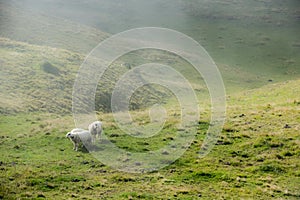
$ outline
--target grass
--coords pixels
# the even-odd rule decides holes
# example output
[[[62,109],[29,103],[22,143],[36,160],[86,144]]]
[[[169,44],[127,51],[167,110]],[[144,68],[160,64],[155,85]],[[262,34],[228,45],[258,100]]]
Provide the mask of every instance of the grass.
[[[55,113],[71,113],[71,105],[72,89],[77,71],[82,63],[84,58],[84,54],[76,53],[62,49],[33,45],[4,38],[0,38],[0,46],[1,56],[0,61],[3,66],[0,77],[2,82],[1,86],[0,102],[1,100],[0,112],[4,114],[23,112],[36,112],[45,111]],[[198,97],[202,100],[208,98],[208,92],[202,77],[196,72],[190,64],[172,53],[156,50],[141,50],[129,53],[117,59],[106,71],[98,84],[96,95],[96,110],[109,111],[111,94],[119,78],[125,73],[135,67],[145,63],[154,62],[171,66],[181,74],[185,76],[191,84]],[[248,88],[256,88],[269,83],[265,81],[268,77],[258,78],[252,73],[243,71],[227,65],[219,65],[225,84],[226,89],[229,94]],[[161,87],[146,86],[136,91],[131,100],[132,106],[136,109],[143,108],[142,106],[150,106],[156,103],[167,103],[166,99],[172,97],[172,94],[167,90]],[[129,81],[128,84],[133,84]]]
[[[1,81],[1,97],[0,95],[1,107],[0,112],[4,114],[6,113],[36,111],[60,112],[59,110],[64,113],[70,112],[71,95],[73,82],[76,75],[76,70],[78,69],[83,57],[81,54],[72,53],[66,50],[30,45],[26,43],[12,41],[6,38],[0,38],[0,42],[1,60],[2,64],[0,77]]]
[[[229,97],[228,106],[227,121],[214,149],[209,155],[201,159],[197,158],[197,153],[205,135],[208,125],[208,114],[204,115],[199,125],[196,137],[191,146],[183,156],[168,166],[158,171],[142,174],[135,174],[120,172],[102,164],[90,154],[80,151],[76,152],[72,150],[72,145],[65,137],[65,133],[73,127],[72,117],[52,114],[36,113],[1,116],[0,121],[1,150],[0,169],[0,196],[5,199],[25,198],[86,199],[198,199],[238,199],[242,198],[251,199],[296,199],[300,197],[299,188],[300,182],[299,159],[300,153],[299,122],[299,99],[297,95],[299,90],[299,81],[290,81],[271,85],[259,89],[245,92]],[[123,135],[115,123],[111,115],[102,113],[98,116],[104,123],[105,134],[117,145],[131,152],[162,147],[167,141],[163,139],[172,137],[165,132],[172,133],[175,122],[170,126],[165,126],[161,135],[142,142],[128,140],[129,136]],[[146,112],[136,110],[133,114],[137,123],[147,120]],[[269,95],[258,99],[263,94]]]
[[[43,111],[62,114],[71,112],[71,102],[73,86],[78,70],[84,59],[85,55],[62,49],[33,45],[27,43],[14,41],[7,38],[0,38],[0,48],[1,56],[0,61],[2,65],[0,78],[2,83],[0,87],[2,91],[0,98],[1,103],[0,108],[0,112],[4,114],[23,112],[39,112]],[[187,62],[175,55],[162,51],[148,50],[139,50],[141,51],[132,52],[117,59],[105,72],[98,84],[96,95],[96,109],[102,111],[109,111],[111,94],[117,82],[123,74],[127,72],[132,68],[150,62],[161,62],[161,64],[171,65],[188,79],[199,96],[207,96],[207,90],[202,79]],[[166,103],[166,99],[172,96],[170,92],[162,87],[156,86],[146,85],[135,92],[131,99],[131,105],[137,109],[157,103]],[[134,84],[134,81],[128,80],[128,84]],[[134,59],[134,63],[129,61]],[[140,79],[144,79],[141,74]]]
[[[108,37],[109,34],[94,28],[86,26],[82,24],[78,24],[68,20],[60,18],[54,15],[52,16],[48,16],[39,12],[35,13],[31,11],[24,10],[22,6],[18,7],[14,2],[8,2],[0,1],[0,19],[1,17],[0,26],[0,36],[3,37],[32,44],[54,47],[55,48],[61,48],[81,53],[87,53],[93,49],[98,43]]]
[[[299,3],[294,1],[287,2],[284,4],[279,0],[270,1],[266,0],[256,1],[237,1],[229,0],[225,2],[219,1],[177,0],[172,0],[144,2],[131,1],[125,2],[114,1],[80,2],[66,1],[58,5],[57,1],[45,2],[40,2],[35,0],[31,0],[32,4],[28,3],[16,3],[17,6],[35,11],[42,12],[47,15],[58,16],[72,20],[82,24],[86,24],[113,34],[121,32],[132,28],[149,26],[154,27],[163,27],[177,30],[191,37],[200,43],[208,52],[220,68],[225,77],[231,76],[230,79],[225,79],[227,84],[234,83],[238,89],[241,80],[244,87],[251,88],[261,86],[268,83],[269,78],[276,82],[292,79],[297,79],[299,76],[299,21]],[[239,76],[232,75],[232,71],[239,74]],[[223,69],[229,67],[229,70]]]
[[[99,30],[104,30],[110,33],[116,33],[136,27],[150,26],[165,27],[180,31],[196,40],[206,49],[218,66],[230,91],[255,88],[267,84],[269,79],[276,82],[299,78],[299,29],[297,3],[292,1],[284,4],[280,1],[254,1],[246,2],[242,1],[210,2],[188,1],[142,2],[130,1],[126,3],[117,1],[82,2],[67,1],[58,5],[56,1],[42,2],[30,0],[35,3],[17,2],[12,3],[1,2],[1,36],[13,40],[39,45],[65,49],[86,54],[100,42],[110,35]],[[158,8],[163,9],[161,13],[156,13]],[[97,27],[98,29],[93,28],[89,26]],[[132,15],[128,13],[137,13]]]
[[[166,2],[159,6],[165,16],[155,15],[151,12],[139,10],[138,6],[131,8],[136,12],[153,16],[154,23],[125,16],[129,9],[119,2],[102,4],[102,12],[88,4],[83,6],[77,1],[70,7],[77,10],[75,19],[80,12],[90,11],[93,17],[87,22],[114,32],[138,26],[153,25],[171,28],[184,32],[201,43],[216,62],[223,76],[227,92],[227,120],[214,148],[206,157],[199,159],[198,152],[205,137],[211,113],[207,103],[208,93],[203,80],[187,62],[170,53],[156,50],[141,50],[129,53],[117,59],[107,70],[98,84],[95,100],[99,118],[104,124],[104,129],[107,139],[102,141],[95,150],[105,149],[108,140],[118,147],[129,152],[119,163],[131,163],[130,154],[147,152],[159,149],[183,136],[183,131],[176,135],[178,121],[180,114],[177,100],[165,88],[154,86],[139,88],[131,99],[131,106],[137,110],[131,112],[135,125],[145,127],[151,120],[145,107],[158,103],[163,103],[167,110],[167,120],[161,132],[150,138],[131,137],[119,128],[109,111],[110,95],[115,83],[122,75],[135,67],[145,63],[156,62],[172,66],[189,80],[199,99],[201,110],[201,119],[197,125],[197,133],[188,150],[175,163],[167,159],[170,152],[162,151],[161,163],[168,165],[154,172],[139,174],[121,172],[100,162],[92,155],[83,150],[76,152],[72,150],[72,144],[64,135],[75,126],[71,115],[72,89],[77,72],[84,59],[86,53],[109,35],[96,29],[59,18],[60,9],[49,1],[45,14],[53,13],[51,17],[39,13],[29,12],[19,3],[12,4],[5,2],[0,2],[0,114],[0,199],[199,199],[300,199],[300,153],[299,120],[300,93],[299,68],[299,13],[293,1],[284,5],[279,1],[263,1],[247,2],[231,1],[197,4],[193,1],[185,2],[187,7],[176,8],[177,3]],[[109,16],[116,11],[120,19]],[[155,2],[147,5],[147,10],[155,6]],[[176,14],[164,12],[170,7]],[[105,20],[98,23],[98,15]],[[133,136],[140,136],[141,132],[136,131]],[[40,8],[42,12],[43,5],[39,4]],[[133,163],[139,166],[143,163]]]

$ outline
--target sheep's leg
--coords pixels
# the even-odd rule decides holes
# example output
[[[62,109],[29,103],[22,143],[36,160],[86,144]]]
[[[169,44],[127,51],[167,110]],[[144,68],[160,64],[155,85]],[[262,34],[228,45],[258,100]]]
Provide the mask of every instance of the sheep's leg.
[[[91,139],[92,141],[91,140],[92,144],[95,144],[96,140],[96,135],[92,135]]]
[[[78,151],[78,143],[76,143],[75,146],[75,151]]]
[[[101,137],[102,131],[97,135],[99,142],[101,139]]]

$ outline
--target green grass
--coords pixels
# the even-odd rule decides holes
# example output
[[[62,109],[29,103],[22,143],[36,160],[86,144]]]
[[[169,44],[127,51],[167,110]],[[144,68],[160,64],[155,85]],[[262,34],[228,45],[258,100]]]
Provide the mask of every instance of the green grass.
[[[120,2],[111,1],[87,2],[79,2],[67,1],[59,4],[55,1],[43,2],[31,0],[35,3],[23,2],[16,2],[12,4],[8,2],[1,2],[1,36],[12,40],[21,41],[33,44],[65,49],[86,54],[100,42],[110,35],[99,30],[104,30],[111,33],[116,33],[136,27],[152,26],[165,27],[180,31],[196,40],[206,49],[218,66],[224,78],[228,91],[232,91],[255,88],[268,84],[268,79],[277,82],[299,78],[299,42],[298,3],[292,1],[285,4],[278,0],[270,2],[265,0],[259,1],[228,1],[224,2],[218,1],[213,2],[187,1],[168,1],[162,2],[158,1],[137,3],[136,1]],[[162,9],[162,13],[155,13]],[[99,28],[91,28],[90,26]]]
[[[131,137],[119,129],[111,114],[102,112],[109,111],[111,92],[117,80],[130,69],[145,63],[156,62],[172,66],[189,80],[199,99],[201,110],[201,119],[198,124],[196,137],[185,154],[173,163],[165,157],[160,161],[171,165],[157,171],[143,174],[135,174],[120,172],[101,163],[90,154],[84,151],[75,152],[65,134],[75,126],[71,115],[72,89],[77,72],[84,59],[86,53],[109,35],[96,29],[64,19],[59,17],[60,8],[68,10],[65,6],[56,7],[49,1],[45,14],[29,12],[19,3],[11,4],[7,2],[0,2],[0,152],[0,199],[177,199],[300,199],[300,149],[299,124],[300,120],[299,41],[298,36],[299,29],[297,3],[292,2],[282,5],[282,1],[268,1],[262,0],[248,3],[240,1],[220,1],[197,4],[193,1],[185,2],[186,8],[166,1],[160,6],[165,16],[154,15],[150,12],[155,3],[149,3],[148,11],[139,10],[139,6],[131,8],[123,6],[122,2],[101,4],[103,13],[97,9],[97,3],[92,9],[90,4],[82,5],[77,1],[71,7],[77,11],[75,19],[83,12],[89,11],[93,17],[82,23],[100,27],[115,32],[139,26],[154,25],[176,29],[194,38],[209,52],[221,71],[227,92],[227,120],[215,147],[206,157],[199,159],[198,152],[205,137],[211,112],[208,106],[208,93],[203,80],[188,63],[171,53],[155,50],[141,50],[129,53],[117,59],[107,70],[98,84],[95,101],[99,119],[104,123],[105,134],[116,146],[130,152],[146,152],[159,149],[182,135],[176,133],[179,114],[179,104],[172,94],[162,87],[154,86],[146,86],[136,91],[131,100],[131,106],[137,110],[131,112],[135,125],[144,126],[150,122],[148,111],[143,109],[156,103],[163,103],[169,113],[164,127],[160,133],[148,139]],[[126,15],[131,9],[148,17],[147,22]],[[107,143],[103,140],[97,148],[105,148]],[[169,6],[172,11],[179,11],[170,14],[165,12]],[[131,162],[129,158],[125,158],[119,162]],[[109,17],[117,12],[119,17]],[[98,22],[99,14],[104,21]],[[51,13],[52,17],[45,15]]]
[[[70,51],[62,49],[33,45],[15,41],[5,38],[0,38],[0,50],[1,54],[0,61],[2,65],[0,77],[1,81],[0,108],[0,112],[4,114],[23,112],[36,112],[45,111],[53,113],[70,113],[73,84],[78,70],[84,59],[84,55]],[[96,109],[102,111],[109,111],[111,94],[114,88],[116,83],[122,75],[137,66],[147,63],[155,62],[171,66],[188,79],[197,95],[201,100],[208,99],[208,92],[203,79],[189,63],[174,54],[158,50],[139,50],[127,54],[117,59],[105,72],[98,84],[96,95]],[[225,84],[226,89],[229,94],[249,88],[256,88],[261,86],[267,84],[266,77],[259,78],[253,74],[227,65],[219,65]],[[161,87],[148,85],[136,91],[131,100],[131,106],[137,109],[143,108],[158,103],[168,103],[168,98],[173,97],[169,91]],[[131,84],[129,80],[128,84]]]
[[[300,150],[299,123],[300,117],[299,112],[300,100],[298,94],[300,80],[269,85],[260,89],[245,92],[228,97],[227,121],[215,147],[210,154],[201,159],[196,156],[207,130],[209,114],[204,114],[198,128],[197,134],[193,143],[183,156],[168,166],[158,171],[142,174],[134,174],[116,171],[98,161],[90,154],[80,151],[76,152],[72,150],[72,143],[65,138],[65,133],[73,127],[72,116],[51,114],[36,113],[1,116],[0,121],[1,150],[0,165],[0,196],[5,199],[27,198],[74,199],[184,199],[196,199],[200,197],[204,199],[298,199],[300,195],[300,179],[299,162]],[[131,140],[119,130],[110,114],[101,113],[99,117],[104,123],[104,129],[109,139],[113,140],[116,145],[131,152],[139,151],[143,152],[147,148],[158,148],[166,143],[165,138],[171,137],[166,132],[172,133],[176,120],[165,127],[161,135],[147,140],[143,143]],[[137,123],[147,123],[147,112],[136,110],[133,114]]]
[[[190,0],[140,1],[129,0],[126,2],[100,0],[96,2],[80,2],[68,1],[57,3],[58,1],[41,2],[34,0],[30,0],[34,3],[16,3],[16,5],[22,7],[26,12],[25,8],[52,16],[59,16],[65,19],[69,19],[79,23],[89,25],[113,34],[121,32],[132,28],[149,26],[170,28],[181,32],[191,37],[200,43],[208,52],[221,69],[225,77],[231,76],[225,79],[226,84],[235,84],[236,88],[240,88],[240,82],[243,82],[242,86],[249,88],[253,88],[267,84],[269,79],[278,82],[291,79],[297,79],[299,76],[299,21],[299,3],[295,1],[290,1],[283,3],[279,0],[262,0],[258,1],[254,0],[246,1],[245,0],[209,1]],[[75,41],[73,45],[77,46]]]
[[[70,112],[71,96],[73,83],[78,69],[83,58],[81,54],[72,53],[66,50],[30,45],[26,43],[12,41],[6,38],[0,38],[1,66],[1,73],[0,77],[1,83],[1,93],[0,97],[1,107],[0,112],[4,114],[16,112],[43,111],[54,112],[58,113],[60,109],[62,113]]]

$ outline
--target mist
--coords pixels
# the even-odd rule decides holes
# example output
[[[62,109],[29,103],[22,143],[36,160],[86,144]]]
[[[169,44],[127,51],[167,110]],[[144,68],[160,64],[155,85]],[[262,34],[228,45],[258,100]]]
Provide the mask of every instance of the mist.
[[[269,20],[275,23],[295,23],[299,22],[299,10],[300,2],[296,0],[291,0],[283,2],[278,0],[272,1],[267,0],[263,1],[249,0],[222,1],[194,0],[155,0],[151,1],[143,0],[88,0],[84,1],[76,0],[68,0],[64,1],[56,0],[27,0],[21,1],[15,0],[14,3],[19,6],[39,13],[64,18],[98,28],[109,33],[117,33],[129,29],[137,27],[155,26],[176,29],[189,29],[185,32],[195,29],[195,20],[199,21],[208,19],[213,20],[211,23],[222,19],[237,20],[247,24],[252,20],[256,19],[255,23],[264,24],[263,18],[270,18]],[[194,26],[189,26],[192,22]]]
[[[300,199],[300,194],[300,122],[300,0],[0,0],[0,199]],[[95,138],[90,128],[94,121],[101,121],[101,134]]]
[[[87,31],[91,27],[112,34],[139,27],[160,27],[173,29],[181,32],[191,37],[200,43],[220,66],[228,66],[262,76],[266,79],[271,79],[284,80],[293,76],[299,77],[300,69],[297,65],[300,57],[299,53],[300,17],[300,2],[296,0],[283,1],[277,0],[228,0],[224,1],[192,0],[155,0],[151,1],[141,0],[88,0],[84,1],[76,0],[68,0],[64,1],[54,0],[15,0],[10,3],[19,8],[37,16],[44,16],[53,17],[60,21],[68,20],[71,23],[76,23],[83,26]],[[60,43],[60,41],[55,41],[55,43]],[[91,50],[93,46],[88,47]]]

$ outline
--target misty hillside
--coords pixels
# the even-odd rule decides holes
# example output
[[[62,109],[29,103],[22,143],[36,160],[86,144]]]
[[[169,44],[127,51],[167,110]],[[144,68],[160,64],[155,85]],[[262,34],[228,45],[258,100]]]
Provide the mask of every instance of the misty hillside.
[[[0,61],[1,66],[0,71],[0,113],[7,114],[22,112],[45,112],[67,114],[71,113],[73,85],[80,66],[84,60],[84,55],[67,50],[56,48],[29,44],[27,43],[14,41],[7,38],[0,38],[0,50],[1,54]],[[198,95],[207,97],[207,91],[204,81],[192,69],[185,61],[171,54],[154,51],[149,52],[144,50],[131,53],[123,56],[111,64],[99,81],[97,88],[95,100],[96,102],[96,110],[105,112],[110,111],[111,96],[115,86],[120,77],[134,67],[150,62],[159,61],[166,64],[171,62],[176,69],[189,78]],[[134,109],[140,109],[158,103],[166,103],[171,96],[169,91],[157,86],[146,85],[135,92],[131,99],[131,107]],[[128,80],[126,84],[133,84],[133,80]],[[142,73],[139,77],[140,81],[143,81]],[[131,64],[127,63],[134,60]]]
[[[0,32],[1,40],[0,49],[2,53],[0,58],[1,64],[1,112],[6,113],[24,111],[46,111],[67,113],[71,111],[71,95],[76,73],[89,51],[111,34],[131,28],[146,26],[161,26],[181,31],[197,40],[208,52],[214,60],[222,74],[226,89],[228,94],[243,90],[257,88],[270,83],[300,78],[299,58],[300,42],[298,35],[299,31],[299,11],[298,2],[292,1],[284,5],[278,1],[224,1],[154,1],[104,1],[39,1],[31,0],[19,1],[15,0],[10,2],[0,1]],[[166,54],[148,50],[128,54],[117,60],[107,73],[106,78],[101,80],[97,89],[96,104],[96,110],[109,111],[111,93],[115,83],[122,74],[136,66],[151,62],[157,62],[163,64],[170,64],[187,78],[192,84],[199,97],[208,98],[205,84],[201,76],[197,76],[192,67],[176,57]],[[139,109],[141,104],[148,105],[165,102],[171,95],[166,90],[151,87],[142,89],[133,99],[133,106]]]
[[[204,0],[168,0],[164,1],[158,0],[150,1],[142,0],[138,1],[134,0],[129,0],[125,1],[117,0],[108,1],[104,0],[97,1],[91,0],[87,1],[71,0],[64,1],[34,0],[28,0],[22,1],[14,0],[13,2],[18,6],[30,12],[52,16],[56,16],[93,27],[104,31],[113,34],[133,28],[139,27],[152,26],[168,28],[180,31],[198,41],[208,52],[218,65],[230,65],[228,66],[244,71],[250,72],[258,76],[262,76],[278,81],[286,80],[299,77],[300,72],[299,61],[300,57],[299,53],[300,43],[299,37],[300,27],[300,3],[296,0],[284,1],[276,0],[272,1],[266,0],[232,0],[220,1],[214,0],[210,1]]]
[[[300,199],[300,31],[300,0],[52,0],[0,0],[0,195],[0,199],[149,199],[187,199]],[[189,61],[173,52],[162,49],[147,48],[130,51],[114,59],[111,63],[94,53],[99,53],[94,47],[116,34],[136,27],[160,27],[182,32],[199,43],[204,48],[220,70],[226,91],[224,95],[214,95],[215,91],[222,91],[222,86],[208,88],[207,83],[215,82],[215,71],[210,74],[210,62],[201,57],[201,69],[208,69],[211,80],[205,80]],[[93,119],[85,114],[92,112],[102,122],[103,130],[96,143],[73,149],[74,136],[67,138],[66,134],[76,127],[86,129]],[[143,44],[151,43],[132,36],[128,41],[106,45],[102,53],[109,57],[122,49],[130,49],[129,40]],[[168,41],[176,40],[170,47],[183,38],[166,35],[159,35]],[[99,67],[106,67],[102,74],[96,73]],[[169,67],[177,73],[165,70],[164,66]],[[116,103],[111,99],[117,96],[120,101]],[[184,52],[196,60],[192,52]],[[214,103],[219,100],[227,101],[218,105]],[[149,38],[157,36],[150,31]],[[182,92],[184,97],[180,98],[177,91]],[[86,121],[86,125],[81,125],[81,120]],[[77,82],[79,76],[84,78]]]
[[[6,38],[0,38],[0,49],[1,55],[0,60],[1,64],[0,73],[0,78],[1,82],[0,89],[0,112],[3,114],[7,113],[26,112],[40,111],[55,112],[70,112],[71,97],[72,91],[72,86],[75,78],[76,72],[79,67],[82,60],[82,55],[69,52],[70,51],[55,48],[43,47],[20,42],[13,41]]]
[[[12,39],[13,40],[25,42],[32,44],[42,45],[47,46],[66,49],[76,52],[87,53],[93,49],[98,43],[108,37],[110,35],[100,30],[70,21],[70,20],[62,18],[58,16],[49,16],[45,13],[36,13],[25,9],[21,6],[17,6],[11,2],[4,1],[0,1],[0,36]]]

